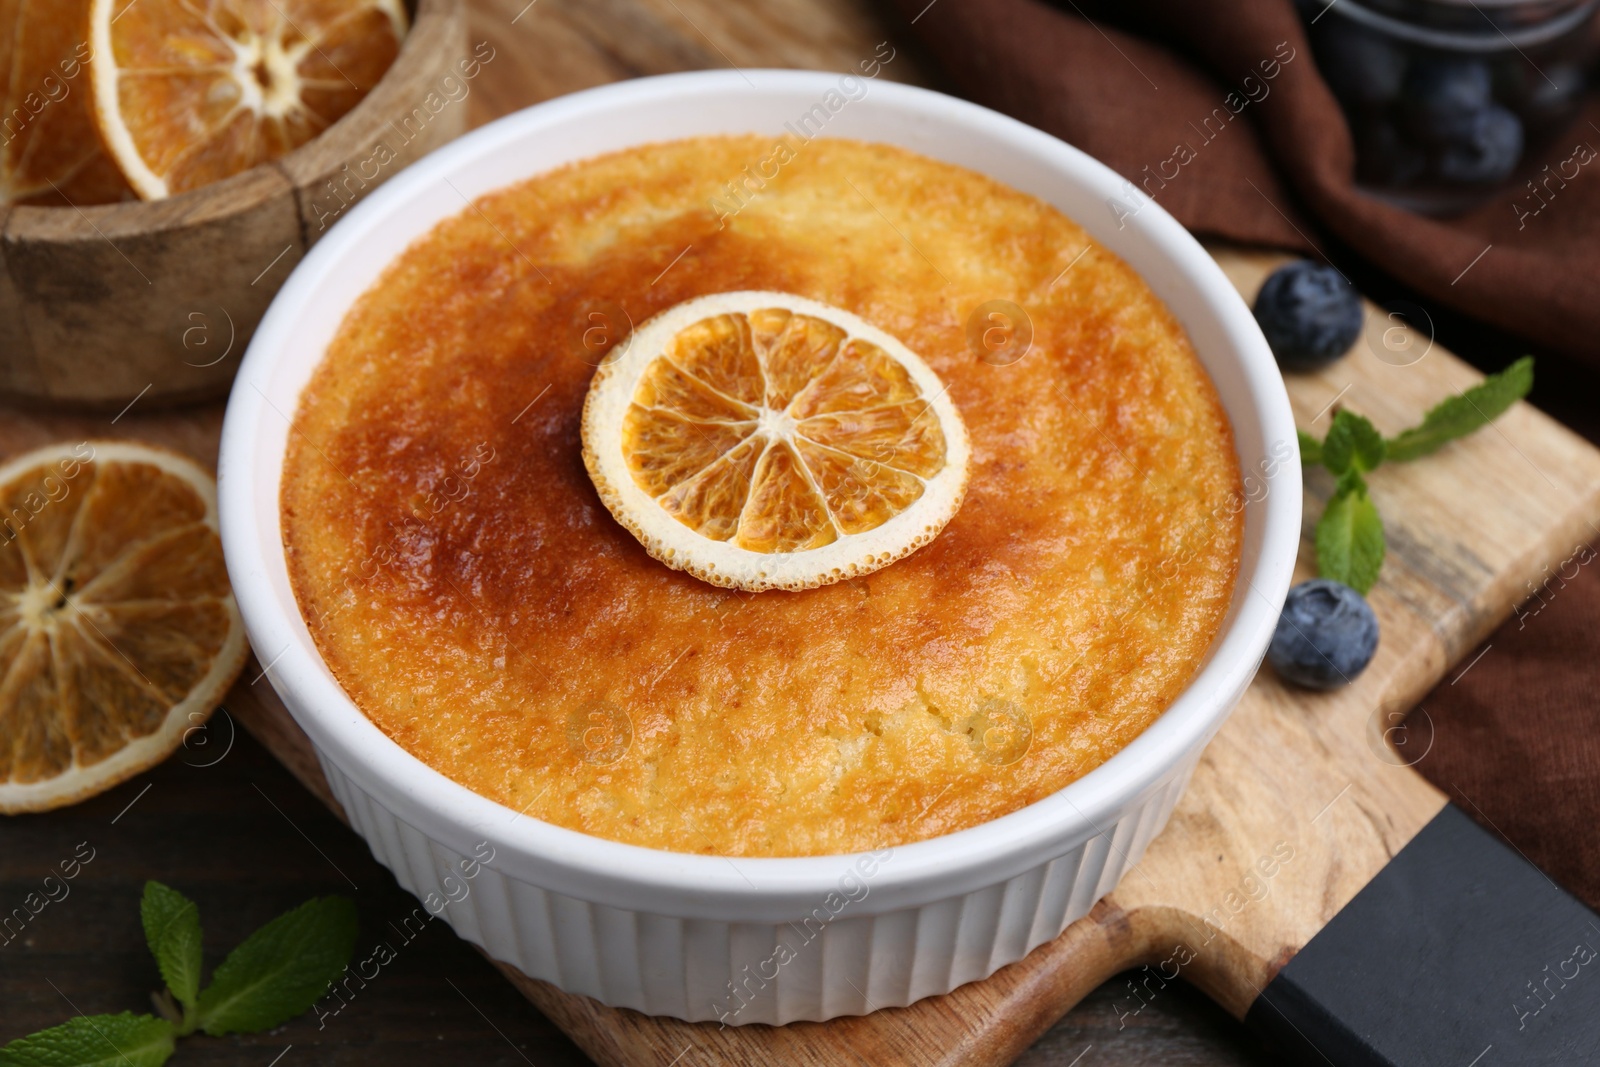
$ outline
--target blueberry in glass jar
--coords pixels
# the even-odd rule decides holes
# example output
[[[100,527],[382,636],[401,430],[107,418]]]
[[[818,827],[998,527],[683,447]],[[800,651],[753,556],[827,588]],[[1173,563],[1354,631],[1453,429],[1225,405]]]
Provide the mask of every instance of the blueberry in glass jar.
[[[1502,181],[1511,175],[1522,156],[1524,140],[1522,123],[1514,113],[1497,105],[1491,105],[1474,113],[1452,128],[1440,144],[1436,164],[1439,175],[1446,180],[1462,183],[1493,183]]]
[[[1593,33],[1598,0],[1341,0],[1299,7],[1319,70],[1344,111],[1356,150],[1355,176],[1363,190],[1408,210],[1444,215],[1471,209],[1524,163],[1567,137],[1582,105],[1600,34]]]
[[[1414,64],[1404,86],[1405,108],[1410,131],[1431,149],[1432,172],[1443,181],[1464,185],[1495,183],[1509,177],[1522,157],[1524,142],[1523,124],[1514,112],[1493,102],[1493,76],[1487,63],[1474,59],[1425,57]]]
[[[1448,58],[1423,58],[1412,67],[1404,88],[1406,110],[1413,132],[1428,140],[1440,140],[1492,103],[1492,79],[1487,65],[1480,61]]]
[[[1343,356],[1357,340],[1363,326],[1363,311],[1359,296],[1345,278],[1333,267],[1301,259],[1279,268],[1269,276],[1256,297],[1253,312],[1281,367],[1288,370],[1305,371],[1317,369]]]

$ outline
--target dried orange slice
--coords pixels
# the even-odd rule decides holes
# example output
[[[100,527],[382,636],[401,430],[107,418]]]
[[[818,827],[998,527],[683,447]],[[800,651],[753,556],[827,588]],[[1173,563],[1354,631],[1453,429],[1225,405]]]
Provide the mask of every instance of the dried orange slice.
[[[102,203],[132,195],[117,168],[102,149],[88,102],[90,96],[85,64],[90,51],[85,32],[89,0],[0,0],[0,202]]]
[[[607,357],[591,383],[581,423],[585,463],[605,505],[656,559],[713,584],[750,590],[809,588],[876,571],[933,539],[956,513],[965,492],[970,447],[964,424],[936,374],[901,342],[849,312],[788,293],[748,291],[708,295],[678,305],[649,320]]]
[[[128,442],[87,442],[49,446],[0,465],[0,812],[40,811],[85,799],[161,761],[179,746],[187,730],[204,720],[241,670],[247,650],[243,626],[228,584],[218,535],[215,483],[197,464],[173,452]]]
[[[398,53],[408,22],[401,0],[92,0],[89,16],[95,120],[113,158],[142,198],[159,199],[212,182],[281,156],[313,138],[353,108],[380,79]]]

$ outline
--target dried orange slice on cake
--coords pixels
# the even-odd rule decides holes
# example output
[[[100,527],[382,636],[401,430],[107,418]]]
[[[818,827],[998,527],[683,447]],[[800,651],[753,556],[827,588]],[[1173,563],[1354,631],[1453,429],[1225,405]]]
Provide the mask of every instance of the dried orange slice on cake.
[[[582,427],[584,461],[605,505],[656,559],[716,585],[752,590],[809,588],[876,571],[933,539],[954,515],[965,493],[970,446],[960,415],[935,372],[900,341],[849,312],[790,293],[747,291],[708,295],[679,304],[643,324],[596,372],[586,399]]]
[[[0,465],[0,812],[40,811],[85,799],[161,761],[179,746],[186,731],[205,720],[240,671],[247,652],[244,629],[226,577],[218,534],[215,482],[200,466],[174,452],[126,442],[86,442],[46,447]]]
[[[158,200],[221,179],[283,155],[312,139],[359,103],[396,58],[408,21],[401,0],[92,0],[89,18],[94,116],[110,153],[141,197]]]

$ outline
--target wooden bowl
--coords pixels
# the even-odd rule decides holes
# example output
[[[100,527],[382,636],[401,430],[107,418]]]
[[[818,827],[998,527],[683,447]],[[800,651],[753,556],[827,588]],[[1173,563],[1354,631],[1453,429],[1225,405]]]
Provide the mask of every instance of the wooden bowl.
[[[137,399],[144,405],[218,398],[226,393],[247,343],[276,291],[302,256],[353,203],[406,165],[463,132],[467,118],[466,98],[489,50],[475,57],[467,48],[465,0],[413,0],[413,24],[392,67],[363,100],[323,134],[285,157],[208,186],[161,201],[70,207],[0,206],[0,395],[58,406],[117,411]]]

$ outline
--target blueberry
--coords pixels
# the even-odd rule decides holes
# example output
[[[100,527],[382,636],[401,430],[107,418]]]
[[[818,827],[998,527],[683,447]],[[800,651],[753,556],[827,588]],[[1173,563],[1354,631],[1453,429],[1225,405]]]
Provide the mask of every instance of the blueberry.
[[[1492,80],[1488,65],[1476,60],[1428,58],[1415,63],[1406,80],[1405,91],[1407,110],[1417,134],[1424,137],[1445,139],[1465,121],[1491,104]]]
[[[1509,177],[1521,159],[1524,139],[1522,123],[1512,112],[1497,105],[1490,105],[1472,115],[1451,132],[1441,147],[1436,162],[1439,177],[1460,183],[1495,183]]]
[[[1379,638],[1378,622],[1370,606],[1358,591],[1335,580],[1315,579],[1298,584],[1290,590],[1267,653],[1267,659],[1282,679],[1305,688],[1328,690],[1347,684],[1364,670],[1373,657]]]
[[[1394,123],[1383,117],[1366,117],[1352,122],[1356,147],[1357,175],[1362,181],[1383,186],[1404,186],[1421,177],[1427,166],[1427,155],[1414,139],[1402,133]]]
[[[1407,68],[1407,54],[1395,43],[1341,17],[1328,19],[1322,32],[1316,36],[1317,66],[1340,101],[1357,104],[1382,104],[1399,98]]]
[[[1342,275],[1331,266],[1300,259],[1278,269],[1269,276],[1256,298],[1253,312],[1281,367],[1292,370],[1313,370],[1344,355],[1359,337],[1363,324],[1363,312],[1359,297]]]

